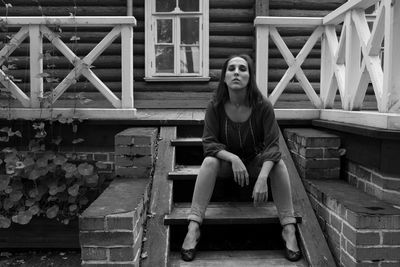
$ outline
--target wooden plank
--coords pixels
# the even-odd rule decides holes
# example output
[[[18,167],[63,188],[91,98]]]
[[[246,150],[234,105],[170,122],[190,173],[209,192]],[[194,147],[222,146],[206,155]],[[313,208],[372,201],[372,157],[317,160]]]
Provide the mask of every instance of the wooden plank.
[[[270,0],[270,8],[273,9],[291,9],[295,8],[313,10],[333,10],[337,8],[347,1],[348,0],[326,0],[322,1],[318,0],[306,0],[308,1],[300,0]]]
[[[216,203],[210,203],[207,207],[203,224],[260,224],[279,223],[279,219],[277,210],[275,204],[271,202],[264,203],[254,207],[254,203],[237,202],[220,202]],[[171,213],[165,216],[164,223],[167,225],[178,225],[187,224],[187,218],[190,212],[190,203],[176,203]],[[297,222],[301,222],[301,216],[296,216]]]
[[[261,16],[268,16],[269,14],[269,0],[256,0],[254,4],[255,14],[256,17]]]
[[[304,17],[279,17],[265,16],[255,17],[254,24],[257,25],[267,25],[279,27],[308,27],[312,25],[314,26],[318,26],[322,25],[322,18]]]
[[[200,166],[185,166],[177,165],[179,166],[175,166],[174,170],[168,173],[168,179],[173,180],[192,180],[192,181],[196,180],[197,176],[199,172]]]
[[[235,8],[229,7],[231,8],[212,8],[209,10],[209,14],[210,22],[252,22],[254,17],[254,12],[253,8],[243,9],[245,8]]]
[[[320,119],[325,120],[338,122],[349,123],[357,125],[361,125],[379,128],[383,129],[396,130],[400,130],[400,114],[388,113],[383,113],[368,111],[354,111],[332,110],[321,110],[321,114]]]
[[[345,13],[351,10],[352,9],[365,9],[379,2],[379,0],[352,0],[354,1],[349,1],[328,14],[323,19],[323,23],[324,25],[331,24],[337,24],[343,21]]]
[[[274,267],[278,266],[293,267],[305,267],[309,265],[302,259],[297,262],[290,262],[284,258],[284,251],[278,250],[266,250],[248,251],[250,250],[242,251],[234,251],[198,251],[196,255],[196,260],[193,262],[184,262],[180,257],[180,253],[176,252],[171,253],[171,257],[170,258],[171,262],[170,266],[173,267],[199,266],[206,267],[241,267],[245,266],[254,267]]]
[[[156,163],[151,195],[151,201],[149,209],[150,214],[154,215],[147,220],[147,229],[146,236],[147,240],[142,247],[142,251],[147,253],[149,256],[141,260],[141,266],[148,267],[158,266],[162,267],[166,267],[168,263],[169,245],[169,240],[170,236],[169,226],[165,226],[163,222],[164,215],[170,213],[172,206],[172,181],[167,180],[167,173],[172,170],[172,169],[175,164],[175,148],[170,145],[170,140],[176,138],[176,127],[162,127],[160,130],[160,140],[158,144],[158,159]]]
[[[121,95],[122,108],[134,108],[134,83],[133,70],[134,66],[133,49],[133,29],[130,25],[122,26],[121,31],[122,44],[121,47],[121,55],[122,59],[121,63],[122,67],[121,71],[122,81],[122,97]],[[129,0],[128,3],[132,3]]]
[[[291,183],[294,208],[296,213],[301,214],[303,222],[297,225],[301,242],[303,249],[303,254],[310,266],[314,266],[335,267],[336,265],[334,259],[328,246],[308,198],[308,197],[294,163],[288,148],[281,132],[280,133],[280,148],[283,155],[283,159],[289,172]]]
[[[109,102],[116,108],[129,108],[129,107],[123,107],[121,103],[121,100],[117,97],[115,95],[90,69],[83,68],[82,73],[99,91],[100,91],[102,95],[104,95]],[[133,98],[132,100],[132,104],[130,108],[133,108]],[[124,94],[124,93],[125,92],[121,93]]]
[[[384,51],[384,81],[382,99],[383,106],[378,109],[384,112],[388,111],[391,112],[399,112],[400,102],[400,52],[398,48],[400,45],[400,36],[399,32],[400,24],[400,1],[386,1],[382,2],[385,6],[385,28]]]
[[[28,16],[18,17],[10,16],[6,18],[4,17],[0,18],[5,21],[7,26],[13,26],[36,25],[61,25],[64,27],[71,27],[82,26],[86,27],[99,26],[109,27],[109,26],[126,24],[134,26],[136,25],[136,20],[134,17],[122,16],[60,16],[32,17]]]
[[[30,107],[30,99],[4,72],[0,69],[0,82],[4,87],[8,89],[13,96],[22,104],[22,106],[27,108]]]
[[[137,111],[133,109],[93,108],[63,108],[43,109],[21,108],[14,108],[2,107],[0,110],[0,118],[13,119],[29,119],[46,118],[50,119],[58,116],[67,117],[78,117],[84,119],[109,120],[109,119],[118,120],[140,120],[147,121],[159,124],[164,124],[167,122],[175,123],[173,122],[202,123],[204,119],[204,109],[141,109]],[[275,109],[275,117],[279,120],[310,120],[320,118],[320,109]]]
[[[43,96],[43,77],[41,76],[43,72],[43,56],[42,58],[43,51],[42,38],[40,32],[40,27],[37,25],[29,25],[30,59],[30,107],[35,108],[41,107],[40,100]]]
[[[180,138],[172,140],[171,141],[171,145],[174,146],[202,146],[202,139],[197,137],[189,137],[187,138]]]
[[[8,58],[19,46],[25,39],[25,38],[29,36],[29,26],[24,25],[12,38],[11,38],[9,42],[4,45],[0,52],[0,65],[4,65],[3,64]],[[5,38],[2,39],[5,40]]]
[[[358,82],[357,78],[360,78],[360,69],[361,53],[361,49],[360,44],[361,38],[359,38],[357,33],[359,31],[354,24],[355,24],[352,19],[352,11],[346,14],[345,22],[346,26],[346,36],[345,73],[345,91],[342,100],[343,101],[342,105],[344,110],[350,110],[351,100],[355,94],[357,87]],[[361,78],[365,78],[362,75]]]
[[[256,71],[255,69],[256,75],[256,81],[257,85],[265,97],[268,97],[268,54],[269,46],[268,48],[269,42],[269,26],[264,25],[256,26]]]

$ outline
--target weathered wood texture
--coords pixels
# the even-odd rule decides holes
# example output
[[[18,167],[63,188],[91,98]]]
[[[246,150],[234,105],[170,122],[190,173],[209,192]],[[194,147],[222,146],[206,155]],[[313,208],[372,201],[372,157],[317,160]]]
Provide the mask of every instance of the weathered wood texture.
[[[204,100],[216,89],[220,75],[220,68],[227,57],[234,54],[249,54],[254,56],[254,32],[253,21],[256,15],[264,14],[288,16],[321,16],[338,7],[346,0],[328,0],[324,1],[310,0],[259,1],[253,0],[210,0],[209,23],[209,42],[210,82],[144,82],[144,4],[145,0],[133,0],[133,15],[137,20],[137,25],[134,29],[133,45],[135,92],[146,92],[147,97],[153,94],[152,100],[159,100],[154,103],[162,102],[164,107],[176,108],[176,101],[166,103],[157,92],[164,91],[178,94],[182,92],[204,92]],[[39,1],[40,5],[35,1],[16,0],[12,2],[13,7],[7,10],[4,6],[0,6],[0,16],[39,16],[70,15],[70,13],[80,16],[123,16],[127,14],[126,0],[86,0],[78,1],[76,10],[72,1],[68,2],[60,0],[45,0]],[[103,52],[103,53],[93,64],[93,70],[104,83],[114,92],[121,92],[121,66],[120,37]],[[79,28],[76,33],[74,29],[61,27],[61,31],[57,32],[61,38],[74,53],[81,57],[85,56],[110,30],[101,28],[83,29]],[[29,45],[26,39],[17,50],[12,53],[10,62],[5,66],[11,66],[6,72],[20,81],[17,85],[26,93],[29,89],[29,73],[28,69],[29,55]],[[50,73],[53,77],[61,81],[73,67],[60,53],[57,49],[44,39],[43,48],[45,55],[43,61],[44,71]],[[312,32],[312,28],[280,28],[278,30],[295,57]],[[269,78],[269,91],[271,90],[270,85],[276,84],[284,74],[287,67],[282,57],[274,44],[270,41]],[[320,43],[318,42],[305,61],[302,68],[312,84],[319,84]],[[84,77],[70,90],[92,92],[96,90]],[[294,79],[288,86],[297,93],[305,94]],[[10,27],[8,31],[0,33],[0,40],[7,40],[7,36],[19,29]],[[57,85],[56,79],[52,83],[44,82],[44,91],[49,90]],[[74,41],[70,39],[74,36],[78,36],[80,40]],[[141,108],[146,107],[147,103],[154,105],[147,101]],[[135,107],[141,101],[139,96],[139,102],[135,102]],[[186,106],[183,102],[179,107]]]
[[[169,251],[169,226],[163,225],[164,216],[170,213],[172,206],[172,181],[167,179],[167,173],[172,170],[172,169],[175,164],[175,148],[170,145],[170,140],[176,138],[176,127],[163,127],[160,131],[160,141],[158,145],[158,161],[157,159],[153,180],[151,196],[150,211],[154,216],[149,218],[147,222],[147,232],[146,236],[147,240],[144,244],[143,251],[148,253],[149,257],[144,259],[141,265],[145,267],[158,266],[162,267],[167,266],[167,262]]]
[[[304,247],[303,252],[304,252],[304,256],[307,260],[310,266],[336,266],[334,259],[330,251],[321,229],[312,208],[306,192],[290,154],[290,152],[287,147],[281,131],[279,139],[281,151],[290,176],[294,206],[295,212],[301,214],[303,222],[297,225],[301,242]]]

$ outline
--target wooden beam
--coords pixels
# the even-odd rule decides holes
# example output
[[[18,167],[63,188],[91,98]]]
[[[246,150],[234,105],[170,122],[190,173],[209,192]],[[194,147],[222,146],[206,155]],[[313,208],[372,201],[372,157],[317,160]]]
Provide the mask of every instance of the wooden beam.
[[[305,249],[303,249],[304,256],[307,260],[310,266],[317,266],[332,267],[336,266],[334,259],[321,229],[302,182],[285,141],[281,132],[280,133],[279,141],[280,143],[280,149],[283,155],[283,159],[288,170],[290,177],[293,201],[295,213],[301,215],[303,222],[297,225],[301,242]]]
[[[264,96],[268,98],[268,67],[269,51],[269,26],[265,25],[257,25],[256,28],[256,79],[257,85]]]
[[[170,145],[170,140],[175,139],[177,134],[177,130],[176,127],[162,127],[160,130],[160,141],[158,144],[158,159],[156,162],[151,194],[151,198],[149,210],[150,214],[153,214],[153,217],[149,218],[147,222],[147,231],[146,236],[147,240],[144,244],[142,251],[147,253],[149,256],[141,261],[141,266],[146,267],[151,267],[155,266],[166,267],[168,263],[170,231],[169,226],[164,225],[164,215],[169,214],[172,208],[172,194],[173,182],[167,179],[168,172],[172,171],[175,164],[175,148]]]
[[[365,9],[379,2],[379,0],[351,0],[353,1],[348,1],[344,4],[342,5],[338,8],[331,12],[323,18],[323,24],[326,25],[331,24],[335,24],[335,25],[340,23],[343,22],[344,18],[346,12],[350,11],[353,9]]]
[[[400,27],[400,1],[390,1],[386,0],[381,3],[385,5],[385,22],[384,57],[384,71],[382,101],[382,107],[379,109],[385,112],[399,112],[400,104],[400,49],[399,51],[400,43],[400,35],[399,31]]]
[[[269,14],[269,0],[256,0],[254,6],[256,18],[258,16],[268,16]]]
[[[134,71],[133,70],[134,66],[133,51],[133,28],[129,25],[124,25],[121,29],[121,55],[122,59],[121,64],[122,79],[121,83],[122,87],[121,89],[122,93],[121,99],[122,103],[122,108],[134,108],[134,96],[133,92],[134,90],[134,79],[133,75]],[[132,0],[128,0],[129,3]]]
[[[386,113],[375,112],[369,111],[354,111],[332,110],[321,110],[320,119],[325,120],[339,122],[348,123],[358,125],[368,126],[378,128],[392,130],[400,130],[400,114]]]
[[[32,108],[36,108],[40,107],[40,100],[43,96],[43,52],[43,48],[42,37],[40,31],[40,26],[36,25],[29,25],[30,59],[30,104]]]
[[[276,17],[266,16],[262,16],[260,17],[256,17],[255,21],[254,22],[255,25],[267,25],[279,27],[303,27],[318,26],[322,25],[322,18],[308,17]]]
[[[14,26],[37,25],[62,25],[62,27],[73,27],[77,26],[92,27],[107,27],[126,24],[136,26],[137,22],[134,16],[60,16],[32,17],[28,16],[20,17],[15,17],[9,16],[7,17],[0,17],[1,20],[5,22],[5,26]]]
[[[0,108],[0,118],[5,119],[25,119],[29,120],[38,118],[53,119],[59,116],[68,117],[72,118],[77,117],[84,119],[103,120],[111,119],[116,120],[127,120],[125,119],[148,121],[182,121],[202,123],[204,119],[205,109],[143,109],[136,111],[136,109],[124,109],[102,108],[64,108],[42,109],[20,108]],[[320,110],[318,109],[275,109],[275,117],[279,120],[311,120],[319,118]]]

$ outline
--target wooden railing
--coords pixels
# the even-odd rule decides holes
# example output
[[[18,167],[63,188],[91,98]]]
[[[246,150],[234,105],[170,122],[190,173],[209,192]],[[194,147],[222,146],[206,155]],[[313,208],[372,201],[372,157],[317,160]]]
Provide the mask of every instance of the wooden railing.
[[[268,97],[274,105],[294,75],[310,100],[316,108],[321,109],[320,118],[392,129],[400,129],[400,0],[351,0],[322,18],[264,17],[257,17],[255,21],[257,41],[256,46],[256,64],[257,82],[260,88],[267,88],[268,80],[268,42],[270,37],[281,53],[289,67],[281,79]],[[281,27],[316,27],[299,53],[294,57],[277,30]],[[318,95],[301,68],[302,64],[313,47],[320,40],[321,42],[321,63],[320,94]],[[371,83],[376,97],[378,112],[354,112],[361,110],[369,83]],[[371,31],[366,18],[365,9],[379,2],[379,6]],[[338,90],[343,110],[332,110],[334,101]],[[341,33],[339,39],[336,32],[341,26]],[[383,48],[383,58],[379,57]],[[263,91],[266,96],[267,91]]]
[[[75,84],[80,76],[84,76],[112,105],[115,109],[88,109],[74,110],[75,113],[79,113],[86,118],[105,118],[114,116],[109,112],[124,117],[132,117],[135,113],[133,87],[133,28],[136,24],[136,20],[133,16],[127,17],[72,17],[6,17],[0,18],[4,27],[22,27],[0,51],[0,65],[2,65],[13,52],[29,36],[30,70],[30,95],[25,94],[4,71],[0,70],[0,82],[26,109],[33,119],[36,113],[44,114],[40,101],[44,98],[43,81],[43,37],[47,38],[68,60],[74,66],[70,73],[52,90],[50,95],[46,96],[52,106],[71,85]],[[112,27],[111,31],[83,58],[78,57],[61,39],[58,34],[52,31],[50,26],[74,27]],[[99,78],[91,69],[91,64],[121,35],[121,98],[117,97]],[[71,109],[51,109],[52,114],[70,116]],[[19,117],[24,110],[20,109],[14,116]]]

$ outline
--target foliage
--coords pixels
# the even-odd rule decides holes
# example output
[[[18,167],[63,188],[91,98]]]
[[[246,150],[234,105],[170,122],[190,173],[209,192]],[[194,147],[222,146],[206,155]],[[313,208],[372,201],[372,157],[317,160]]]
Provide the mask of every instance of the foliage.
[[[96,197],[102,191],[102,184],[99,180],[98,170],[107,167],[101,162],[86,162],[68,159],[64,154],[57,152],[58,145],[62,142],[60,137],[51,141],[52,150],[47,149],[44,141],[47,134],[43,122],[32,124],[35,131],[35,138],[30,141],[28,151],[19,151],[11,147],[4,148],[1,152],[0,163],[0,228],[9,228],[12,222],[20,224],[27,224],[35,216],[45,216],[51,219],[55,218],[65,224],[75,217],[86,208],[90,201],[90,196]],[[0,131],[3,141],[7,142],[11,136],[22,137],[21,133],[4,126]]]

